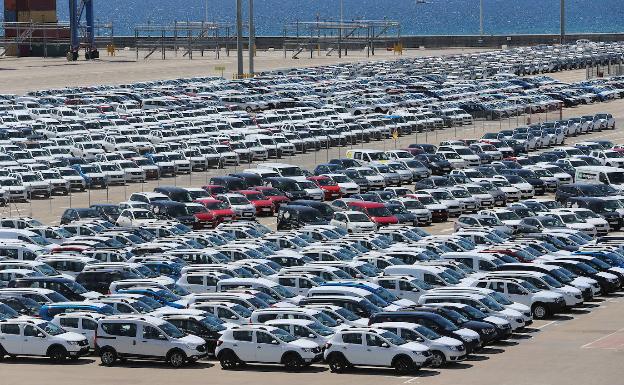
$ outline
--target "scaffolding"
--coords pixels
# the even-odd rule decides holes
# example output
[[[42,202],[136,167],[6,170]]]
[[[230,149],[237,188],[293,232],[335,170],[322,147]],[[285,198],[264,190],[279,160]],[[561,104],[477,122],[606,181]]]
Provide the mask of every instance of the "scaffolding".
[[[284,57],[287,57],[288,52],[292,50],[292,58],[296,59],[307,50],[312,58],[315,52],[320,56],[323,51],[327,57],[337,53],[340,58],[343,54],[347,56],[349,50],[366,49],[367,57],[375,54],[375,49],[381,47],[388,49],[400,45],[401,39],[401,24],[397,21],[383,20],[325,21],[298,21],[284,25]]]
[[[144,51],[143,60],[149,59],[155,52],[159,51],[163,60],[167,59],[167,52],[171,50],[176,58],[179,53],[184,57],[193,60],[193,52],[199,51],[203,58],[205,51],[214,51],[215,58],[219,59],[221,50],[225,48],[226,56],[230,55],[230,49],[236,45],[236,29],[234,23],[212,22],[190,22],[186,21],[163,25],[151,24],[137,25],[134,30],[136,55],[137,62]]]

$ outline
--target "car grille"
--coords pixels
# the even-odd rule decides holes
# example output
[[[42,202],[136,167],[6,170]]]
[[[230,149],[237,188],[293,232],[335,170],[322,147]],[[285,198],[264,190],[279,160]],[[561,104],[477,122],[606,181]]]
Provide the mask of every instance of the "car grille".
[[[319,347],[314,347],[316,348],[312,348],[312,353],[316,354],[320,354],[322,351],[323,350]]]
[[[89,343],[88,342],[85,338],[84,340],[78,341],[78,345],[81,346],[88,346]]]

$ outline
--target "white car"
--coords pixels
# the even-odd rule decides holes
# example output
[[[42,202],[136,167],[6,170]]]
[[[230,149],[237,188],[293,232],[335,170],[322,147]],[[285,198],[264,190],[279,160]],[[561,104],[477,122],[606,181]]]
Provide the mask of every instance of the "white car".
[[[99,318],[95,341],[95,345],[100,357],[103,366],[113,366],[118,359],[123,359],[127,357],[137,357],[167,361],[174,368],[180,368],[188,362],[194,362],[207,355],[206,343],[202,338],[186,334],[165,320],[151,316],[141,315],[122,315]],[[137,339],[141,341],[137,344]]]
[[[597,235],[602,236],[608,234],[610,228],[608,221],[599,215],[589,209],[583,208],[564,208],[562,209],[554,210],[557,212],[566,212],[574,214],[579,218],[589,224],[593,225],[596,229]]]
[[[146,225],[153,224],[158,222],[158,218],[149,210],[140,208],[130,208],[122,211],[119,216],[116,222],[116,225],[122,227],[140,227]]]
[[[317,343],[304,339],[295,337],[282,329],[277,327],[260,325],[245,325],[235,329],[231,329],[224,331],[218,342],[215,353],[223,369],[230,370],[251,362],[281,364],[291,370],[298,370],[322,358],[322,349]]]
[[[373,222],[370,219],[366,214],[358,211],[344,211],[342,212],[338,212],[334,214],[334,218],[330,221],[330,225],[342,228],[346,230],[350,233],[368,232],[377,231],[377,225]]]
[[[242,194],[231,193],[219,195],[216,198],[229,204],[231,208],[235,213],[237,218],[246,219],[250,220],[255,219],[256,215],[256,207]]]
[[[323,174],[322,176],[328,177],[338,184],[343,195],[343,196],[347,196],[360,193],[360,187],[357,183],[353,182],[350,178],[343,174]]]
[[[18,319],[11,319],[4,322],[0,323],[0,339],[1,343],[0,354],[0,359],[7,355],[16,356],[26,355],[27,356],[46,356],[56,362],[62,362],[67,358],[76,359],[89,352],[89,343],[83,335],[67,331],[60,327],[50,322],[34,318],[20,318]]]
[[[71,312],[69,313],[64,313],[54,316],[51,322],[69,332],[80,334],[86,337],[89,344],[90,349],[95,349],[95,332],[97,328],[97,321],[105,316],[102,314],[90,312]]]
[[[428,361],[431,354],[427,346],[416,342],[408,342],[395,334],[386,330],[377,328],[351,328],[339,331],[331,338],[324,353],[324,357],[332,372],[340,373],[354,366],[392,367],[400,374],[409,374],[421,368]]]
[[[146,172],[134,162],[130,160],[121,160],[115,162],[121,169],[124,173],[124,177],[126,182],[141,183],[145,182],[146,178]]]

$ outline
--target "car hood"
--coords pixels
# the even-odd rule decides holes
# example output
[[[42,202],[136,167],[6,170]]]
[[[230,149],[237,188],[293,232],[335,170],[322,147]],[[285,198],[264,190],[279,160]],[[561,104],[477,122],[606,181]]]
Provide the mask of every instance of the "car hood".
[[[300,348],[311,349],[318,348],[319,346],[317,343],[310,341],[306,339],[301,339],[301,338],[296,340],[289,343],[291,345],[293,345]]]
[[[100,293],[92,291],[88,291],[88,292],[81,294],[81,295],[87,299],[96,299],[102,296]]]
[[[416,352],[423,352],[429,350],[429,348],[425,345],[421,343],[415,342],[409,342],[403,345],[400,345],[400,347]]]
[[[60,337],[67,341],[68,341],[76,342],[86,340],[85,336],[81,334],[73,332],[68,332],[61,334],[56,337]]]

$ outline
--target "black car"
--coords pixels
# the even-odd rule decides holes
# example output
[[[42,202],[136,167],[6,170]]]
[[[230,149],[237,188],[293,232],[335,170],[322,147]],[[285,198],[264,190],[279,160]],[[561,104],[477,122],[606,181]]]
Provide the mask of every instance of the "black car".
[[[89,291],[95,291],[102,294],[108,294],[111,282],[127,279],[136,279],[141,278],[137,275],[126,270],[110,270],[108,271],[89,271],[80,273],[76,278],[76,282]]]
[[[415,156],[415,159],[422,163],[431,170],[432,174],[437,175],[444,175],[448,173],[452,170],[452,166],[448,160],[437,154],[432,154],[428,153],[426,154],[420,154]]]
[[[244,190],[248,189],[247,182],[246,184],[245,180],[237,177],[229,176],[220,176],[218,177],[211,177],[209,184],[212,185],[216,185],[223,186],[229,191],[233,191]]]
[[[196,217],[190,213],[187,207],[184,203],[173,201],[156,201],[151,203],[151,208],[154,214],[159,218],[166,220],[174,220],[190,227],[196,227],[199,223]]]
[[[334,164],[342,166],[345,169],[357,167],[361,167],[361,163],[356,160],[349,158],[342,158],[338,159],[332,159],[328,162],[331,164]]]
[[[477,321],[467,318],[453,309],[445,307],[428,307],[424,306],[422,307],[415,307],[414,310],[434,313],[440,315],[461,328],[466,328],[474,331],[478,333],[480,337],[482,346],[499,339],[496,331],[496,327],[491,323],[483,321]]]
[[[435,154],[437,150],[437,148],[435,145],[429,144],[411,144],[407,147],[410,148],[417,148],[423,150],[425,153],[430,154]]]
[[[617,195],[617,190],[608,185],[599,184],[570,183],[572,184],[560,185],[555,194],[555,199],[565,205],[570,198],[579,197],[592,197],[599,198]],[[585,206],[577,206],[581,208]]]
[[[232,173],[228,176],[233,177],[241,179],[245,182],[247,187],[250,188],[254,187],[263,186],[263,180],[261,176],[257,174],[251,173],[239,172],[241,173]]]
[[[366,178],[366,177],[362,176],[359,171],[355,170],[344,170],[343,173],[359,186],[362,193],[364,193],[370,189],[370,184]]]
[[[88,292],[86,288],[70,279],[66,278],[52,277],[25,277],[12,280],[8,286],[12,288],[41,288],[53,290],[62,295],[71,301],[82,301],[88,298],[83,295]]]
[[[9,307],[15,311],[20,315],[28,316],[33,317],[38,317],[41,306],[42,305],[32,299],[21,296],[7,295],[0,297],[0,303],[5,305]]]
[[[296,229],[308,225],[325,225],[329,224],[329,221],[325,219],[322,213],[316,209],[308,206],[293,204],[286,205],[281,205],[277,214],[277,230]]]
[[[71,208],[65,210],[61,217],[60,222],[61,225],[69,224],[73,222],[88,219],[96,219],[101,220],[102,218],[99,212],[92,208]]]
[[[89,207],[95,210],[100,214],[101,218],[109,222],[114,223],[116,222],[121,212],[119,205],[113,204],[94,204]]]
[[[295,205],[310,207],[319,211],[321,215],[324,220],[331,221],[333,218],[335,211],[329,204],[322,202],[311,200],[297,200]]]
[[[443,336],[457,339],[463,342],[468,353],[473,352],[479,345],[479,339],[469,339],[464,335],[457,332],[461,329],[446,318],[434,313],[423,311],[397,311],[395,312],[380,312],[372,315],[369,319],[369,325],[385,322],[406,322],[419,324],[428,328]]]
[[[173,201],[181,203],[188,203],[193,202],[193,198],[186,189],[178,187],[172,186],[161,186],[154,188],[154,192],[162,194],[167,196]]]
[[[389,203],[385,205],[388,210],[398,219],[398,224],[406,224],[416,226],[419,224],[417,216],[408,210],[401,204],[393,204]]]
[[[214,355],[215,349],[222,332],[227,329],[223,325],[223,321],[211,314],[207,314],[206,316],[186,315],[168,315],[162,318],[169,322],[184,332],[197,336],[205,340],[208,354]]]
[[[305,199],[309,198],[305,190],[294,180],[289,178],[279,177],[270,177],[265,179],[264,186],[272,187],[277,189],[283,192],[288,198],[292,200]]]
[[[443,187],[450,187],[454,185],[454,182],[450,178],[443,176],[434,176],[427,178],[423,179],[415,183],[415,190],[427,189],[431,189]]]
[[[505,176],[512,175],[518,176],[522,178],[533,187],[536,195],[543,195],[546,193],[547,187],[546,183],[537,176],[533,171],[526,169],[507,169],[509,170],[504,170],[500,173]]]

